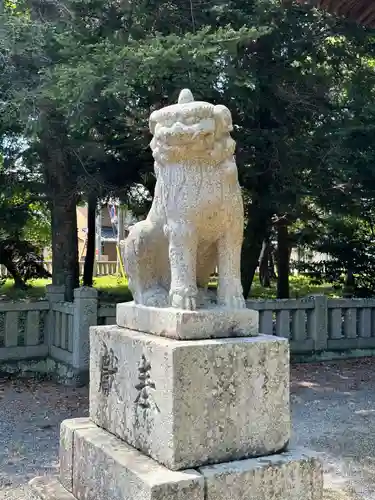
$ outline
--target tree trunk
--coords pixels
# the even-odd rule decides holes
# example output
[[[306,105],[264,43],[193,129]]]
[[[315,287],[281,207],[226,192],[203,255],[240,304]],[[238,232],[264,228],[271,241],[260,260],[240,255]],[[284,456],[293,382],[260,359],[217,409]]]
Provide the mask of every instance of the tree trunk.
[[[52,235],[52,260],[53,266],[52,281],[54,285],[65,285],[65,300],[69,301],[73,301],[74,295],[74,289],[79,287],[79,274],[77,228],[76,203],[76,197],[73,194],[65,196],[53,196],[51,203]]]
[[[273,245],[270,245],[269,260],[269,273],[271,281],[277,280],[277,275],[275,271],[275,261],[274,254],[275,248],[274,250]]]
[[[97,198],[95,194],[90,194],[88,198],[88,226],[86,255],[85,257],[83,279],[83,286],[93,287],[93,277],[95,257],[96,226],[96,220]]]
[[[353,297],[355,290],[356,286],[355,277],[352,269],[348,268],[347,273],[343,289],[343,295],[345,298],[349,298]]]
[[[65,300],[73,301],[75,288],[79,287],[79,275],[77,225],[77,216],[76,212],[77,200],[77,178],[74,164],[77,160],[71,152],[72,148],[69,142],[69,136],[64,117],[55,109],[53,103],[49,101],[40,102],[40,113],[39,118],[40,124],[39,141],[36,148],[42,164],[51,213],[52,231],[52,262],[53,266],[52,281],[54,285],[65,285]]]
[[[18,271],[16,267],[11,259],[2,259],[2,263],[6,268],[9,273],[12,277],[14,281],[14,287],[18,289],[27,289],[27,286],[21,275]]]
[[[286,222],[279,222],[277,229],[277,238],[278,244],[277,253],[278,257],[277,260],[278,268],[277,291],[277,299],[284,299],[289,298],[290,294],[289,289],[289,267],[290,263],[289,258],[289,249],[288,226]]]
[[[251,216],[247,222],[244,233],[244,239],[242,251],[241,268],[242,283],[245,300],[249,296],[256,270],[259,264],[259,258],[261,253],[263,241],[267,237],[271,220],[271,214],[258,210],[257,211],[254,206],[251,211]]]
[[[268,288],[271,286],[270,269],[269,263],[270,257],[270,245],[268,239],[265,239],[263,242],[260,258],[259,269],[259,279],[261,284],[264,288]]]
[[[258,77],[258,107],[255,111],[255,116],[248,122],[249,128],[247,133],[251,134],[254,120],[257,124],[258,132],[262,140],[262,149],[256,156],[255,175],[245,178],[244,187],[247,188],[251,204],[248,208],[248,219],[245,231],[245,239],[243,248],[242,271],[242,279],[245,299],[250,292],[255,273],[258,266],[263,242],[269,235],[273,216],[276,210],[272,188],[275,183],[274,171],[278,168],[278,162],[273,161],[273,151],[275,151],[275,133],[282,125],[274,116],[271,104],[274,93],[274,85],[272,68],[275,64],[272,52],[272,46],[266,36],[262,37],[250,46],[245,44],[242,50],[244,50],[243,56],[244,68],[254,72]],[[253,52],[257,54],[254,67]],[[248,159],[243,158],[248,164]]]

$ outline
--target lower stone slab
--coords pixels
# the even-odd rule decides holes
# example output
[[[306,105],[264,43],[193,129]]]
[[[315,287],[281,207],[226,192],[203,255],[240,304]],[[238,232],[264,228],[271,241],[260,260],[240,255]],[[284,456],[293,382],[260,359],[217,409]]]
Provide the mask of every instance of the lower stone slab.
[[[77,418],[73,419],[68,419],[62,422],[60,429],[60,448],[59,452],[60,470],[60,482],[65,489],[72,492],[73,488],[73,467],[74,445],[74,439],[75,431],[79,429],[90,428],[96,428],[95,424],[88,418]]]
[[[91,429],[82,429],[76,432],[80,435],[76,451],[81,454],[74,460],[74,495],[65,489],[55,477],[37,477],[29,483],[29,500],[210,500],[323,500],[323,467],[314,455],[307,451],[290,451],[268,457],[225,463],[213,466],[202,467],[197,470],[174,472],[168,470],[99,429],[95,432]]]
[[[272,456],[227,463],[199,468],[199,472],[204,476],[205,484],[205,500],[323,500],[323,468],[316,456],[308,451],[292,451],[281,453]]]
[[[77,429],[74,433],[73,474],[73,495],[79,500],[204,500],[204,479],[196,470],[187,470],[176,472],[169,470],[102,429],[92,428]]]
[[[52,476],[40,476],[42,477],[37,477],[30,481],[27,493],[27,500],[77,500],[72,493],[66,490],[62,485],[58,477]]]
[[[258,311],[248,309],[230,310],[218,307],[192,311],[169,308],[146,307],[131,302],[117,304],[116,320],[117,325],[133,330],[165,337],[183,340],[194,340],[214,338],[241,337],[257,336],[259,332],[259,315]]]
[[[193,468],[198,466],[278,453],[285,448],[290,436],[289,385],[289,349],[287,339],[263,335],[255,337],[181,341],[133,331],[115,326],[91,327],[90,342],[90,418],[97,424],[172,470]]]

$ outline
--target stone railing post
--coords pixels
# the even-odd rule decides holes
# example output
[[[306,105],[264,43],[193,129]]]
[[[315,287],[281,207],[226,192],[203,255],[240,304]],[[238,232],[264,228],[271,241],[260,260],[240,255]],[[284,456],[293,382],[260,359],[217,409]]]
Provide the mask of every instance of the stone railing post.
[[[63,302],[65,299],[65,285],[46,285],[46,298],[49,303],[49,310],[47,322],[47,334],[45,339],[45,343],[50,347],[53,343],[54,336],[55,332],[54,315],[52,309],[53,303]]]
[[[328,298],[324,295],[313,295],[315,306],[311,312],[309,329],[311,337],[314,342],[314,350],[317,351],[327,350],[328,334]]]
[[[97,325],[98,299],[98,293],[96,289],[87,287],[82,287],[74,290],[74,308],[73,331],[73,358],[72,362],[73,368],[80,372],[86,372],[89,368],[89,327]]]

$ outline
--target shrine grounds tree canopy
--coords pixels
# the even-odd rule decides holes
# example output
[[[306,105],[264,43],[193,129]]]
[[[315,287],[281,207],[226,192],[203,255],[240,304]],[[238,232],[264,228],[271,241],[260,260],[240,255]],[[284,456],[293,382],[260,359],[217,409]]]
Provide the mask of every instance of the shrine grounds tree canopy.
[[[245,203],[246,224],[242,274],[245,294],[249,293],[260,258],[266,263],[271,260],[271,245],[277,240],[278,290],[280,299],[288,296],[289,256],[291,246],[307,246],[321,253],[336,255],[335,274],[354,274],[366,280],[366,286],[375,296],[375,146],[373,141],[375,124],[375,45],[369,29],[336,15],[327,15],[325,9],[307,8],[293,0],[157,0],[143,2],[118,2],[98,0],[27,0],[21,1],[2,0],[0,54],[0,154],[17,162],[40,179],[40,193],[51,221],[53,257],[53,284],[66,286],[66,300],[72,300],[74,288],[79,286],[76,206],[79,202],[109,195],[123,198],[134,209],[130,188],[141,185],[152,194],[154,182],[148,123],[150,112],[176,100],[181,89],[189,84],[197,98],[225,104],[231,110],[235,124],[236,156]],[[11,184],[13,190],[20,187],[18,179]],[[370,19],[356,11],[358,20]],[[6,170],[7,179],[12,179],[10,169]],[[338,14],[347,15],[340,7]]]
[[[326,10],[331,13],[339,15],[355,21],[360,24],[373,28],[375,28],[375,0],[298,0],[299,3],[304,4],[310,4]]]

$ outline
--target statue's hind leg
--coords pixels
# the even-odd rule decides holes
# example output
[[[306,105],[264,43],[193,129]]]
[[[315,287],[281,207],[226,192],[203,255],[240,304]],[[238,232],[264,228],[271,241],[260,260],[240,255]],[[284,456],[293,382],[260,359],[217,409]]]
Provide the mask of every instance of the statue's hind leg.
[[[127,238],[122,244],[124,265],[128,279],[128,286],[133,295],[134,300],[137,304],[162,307],[168,304],[169,273],[168,250],[168,243],[163,232],[161,225],[152,224],[148,219],[135,224],[131,230]]]

